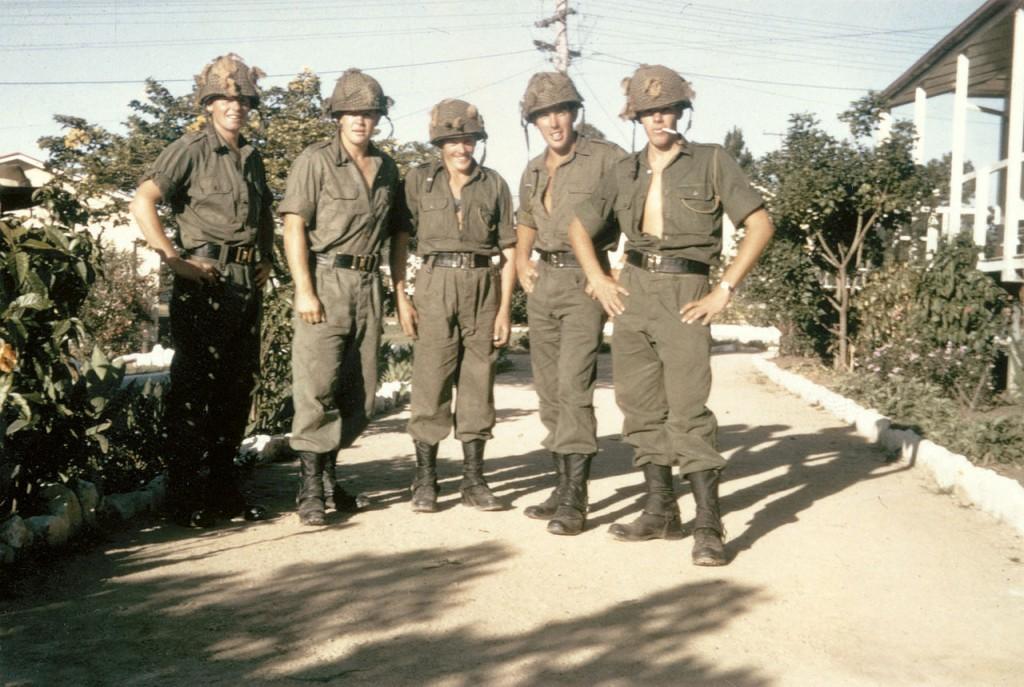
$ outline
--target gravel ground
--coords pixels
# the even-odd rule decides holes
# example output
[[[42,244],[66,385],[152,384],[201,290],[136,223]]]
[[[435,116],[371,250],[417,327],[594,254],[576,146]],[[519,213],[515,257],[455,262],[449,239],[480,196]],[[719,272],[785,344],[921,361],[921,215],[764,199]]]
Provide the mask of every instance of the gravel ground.
[[[602,451],[592,471],[589,529],[577,538],[553,537],[521,510],[545,497],[551,479],[525,356],[512,356],[517,369],[498,378],[499,424],[488,450],[491,484],[513,507],[500,513],[479,513],[458,505],[457,443],[442,443],[442,512],[414,515],[407,504],[413,462],[403,412],[379,419],[338,468],[347,488],[370,495],[372,509],[321,528],[302,527],[291,511],[297,465],[279,464],[258,469],[253,488],[277,516],[265,523],[235,522],[197,534],[158,522],[113,535],[99,546],[54,561],[18,580],[0,608],[0,681],[5,685],[560,685],[1013,685],[1024,672],[1024,545],[1008,528],[936,491],[923,474],[894,464],[826,413],[809,407],[757,376],[746,353],[715,355],[712,407],[718,415],[722,448],[730,463],[722,495],[732,563],[724,568],[694,568],[689,561],[690,540],[628,544],[613,541],[605,532],[609,523],[638,514],[643,482],[619,436],[622,421],[613,401],[607,356],[603,356],[597,403]],[[684,520],[692,518],[692,498],[680,488]]]

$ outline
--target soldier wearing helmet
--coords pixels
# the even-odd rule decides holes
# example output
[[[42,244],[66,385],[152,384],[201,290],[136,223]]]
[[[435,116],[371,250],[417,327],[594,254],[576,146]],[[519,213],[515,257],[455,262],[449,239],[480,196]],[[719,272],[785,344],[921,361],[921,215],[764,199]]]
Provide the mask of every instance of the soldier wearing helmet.
[[[506,345],[510,332],[511,297],[515,278],[511,195],[506,181],[494,171],[479,164],[473,156],[477,143],[488,138],[482,117],[474,106],[462,100],[446,99],[433,107],[429,127],[430,140],[440,151],[442,160],[410,170],[405,179],[405,196],[412,230],[417,238],[417,253],[425,261],[415,280],[415,307],[404,292],[404,280],[395,284],[399,318],[405,334],[416,338],[409,429],[414,442],[417,469],[412,491],[412,509],[417,512],[436,512],[438,492],[436,462],[439,442],[453,430],[463,449],[463,475],[460,487],[462,504],[486,511],[504,509],[483,477],[484,448],[495,422],[493,387],[498,348]],[[458,390],[453,414],[452,387]]]
[[[587,202],[581,204],[568,233],[595,297],[615,320],[613,343],[613,372],[617,402],[624,415],[623,435],[635,450],[634,464],[643,469],[648,493],[643,512],[633,523],[612,525],[610,532],[618,539],[629,541],[684,536],[673,486],[672,465],[689,481],[696,506],[692,558],[695,565],[723,565],[728,562],[718,499],[719,474],[726,463],[717,450],[717,421],[706,405],[710,389],[710,323],[728,304],[733,292],[759,258],[775,231],[761,199],[739,167],[720,146],[688,142],[677,130],[684,110],[692,107],[693,93],[689,83],[668,67],[643,65],[625,82],[626,102],[622,117],[642,123],[649,145],[617,163]],[[626,263],[617,281],[607,275],[596,257],[592,240],[610,219],[616,222],[626,236]],[[722,212],[726,212],[736,226],[746,225],[745,238],[717,284],[709,287],[710,266],[720,259]]]
[[[165,408],[169,476],[168,507],[175,522],[201,528],[212,525],[217,518],[243,514],[248,519],[263,518],[263,508],[247,505],[234,470],[234,459],[246,425],[259,359],[261,291],[270,273],[274,226],[271,196],[260,155],[241,133],[250,110],[259,104],[258,79],[264,74],[233,53],[213,59],[196,78],[197,103],[207,123],[203,130],[183,136],[164,149],[143,177],[130,208],[145,238],[174,274],[170,311],[171,335],[175,350]],[[170,204],[178,226],[175,243],[168,238],[156,208],[161,201]]]
[[[343,512],[356,512],[362,503],[337,485],[335,465],[339,450],[350,446],[365,428],[373,411],[377,377],[376,365],[382,326],[382,288],[378,270],[384,245],[402,226],[399,173],[396,163],[370,141],[378,123],[393,103],[374,78],[356,69],[348,69],[338,80],[325,108],[339,123],[336,136],[309,146],[295,160],[288,175],[287,190],[278,210],[284,221],[285,252],[294,281],[293,398],[295,410],[290,445],[300,459],[300,487],[296,503],[300,521],[308,525],[324,525],[327,506]]]
[[[558,72],[543,72],[532,75],[521,103],[522,120],[539,130],[548,147],[529,162],[521,177],[517,218],[517,276],[528,297],[530,351],[534,383],[539,398],[540,416],[547,432],[543,445],[550,451],[557,478],[556,487],[544,502],[526,508],[527,517],[546,520],[549,533],[574,536],[584,530],[587,507],[587,484],[591,460],[597,452],[596,423],[593,404],[597,357],[606,318],[603,308],[583,291],[587,282],[568,242],[568,228],[579,203],[589,195],[624,152],[614,144],[582,136],[575,131],[575,121],[584,100],[569,77]],[[615,246],[618,231],[608,230],[597,241],[600,262],[607,267],[606,250]],[[539,252],[539,261],[531,260],[534,248]]]

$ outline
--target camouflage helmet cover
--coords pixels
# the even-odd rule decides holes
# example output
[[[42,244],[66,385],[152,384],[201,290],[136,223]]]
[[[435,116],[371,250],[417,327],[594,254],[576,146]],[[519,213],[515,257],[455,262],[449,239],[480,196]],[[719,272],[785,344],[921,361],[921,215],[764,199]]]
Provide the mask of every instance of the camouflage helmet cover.
[[[216,57],[195,76],[197,104],[201,107],[216,97],[248,97],[254,106],[258,105],[260,97],[257,81],[267,74],[257,67],[249,67],[240,56],[234,53]]]
[[[337,116],[344,112],[375,111],[387,116],[389,108],[395,103],[392,99],[384,94],[381,86],[376,79],[355,68],[351,68],[345,71],[337,80],[332,94],[326,105],[327,111],[333,116]]]
[[[436,104],[431,111],[429,133],[431,143],[436,144],[448,139],[466,136],[473,136],[478,140],[486,140],[487,136],[483,118],[475,106],[465,101],[456,99],[445,99]]]
[[[641,64],[632,76],[624,79],[622,84],[626,97],[626,104],[620,115],[625,120],[636,120],[638,113],[646,111],[680,104],[685,108],[692,108],[692,101],[695,95],[690,83],[674,71],[665,66]]]
[[[584,100],[569,77],[559,72],[540,72],[532,75],[520,104],[523,121],[529,122],[536,113],[554,106],[564,104],[573,104],[580,107]]]

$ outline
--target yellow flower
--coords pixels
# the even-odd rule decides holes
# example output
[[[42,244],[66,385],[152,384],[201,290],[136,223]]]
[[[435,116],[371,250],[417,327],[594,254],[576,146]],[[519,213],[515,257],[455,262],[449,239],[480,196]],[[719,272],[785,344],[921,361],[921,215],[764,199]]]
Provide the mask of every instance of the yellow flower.
[[[0,339],[0,372],[7,373],[13,372],[17,362],[17,354],[13,347],[9,344]]]

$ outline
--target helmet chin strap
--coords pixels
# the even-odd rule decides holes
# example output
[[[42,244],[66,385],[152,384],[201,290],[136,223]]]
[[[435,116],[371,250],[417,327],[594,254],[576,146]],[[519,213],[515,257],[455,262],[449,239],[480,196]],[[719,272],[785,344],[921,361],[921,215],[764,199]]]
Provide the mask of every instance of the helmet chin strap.
[[[390,132],[387,138],[394,138],[394,125],[392,121],[386,113],[382,115],[387,121],[389,125]]]
[[[481,142],[483,148],[483,152],[481,153],[481,157],[479,162],[480,166],[483,166],[486,159],[487,150],[487,146],[486,139],[482,139]]]

